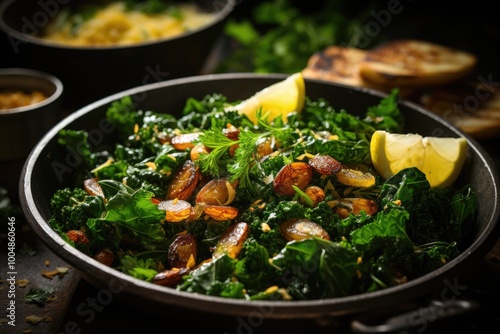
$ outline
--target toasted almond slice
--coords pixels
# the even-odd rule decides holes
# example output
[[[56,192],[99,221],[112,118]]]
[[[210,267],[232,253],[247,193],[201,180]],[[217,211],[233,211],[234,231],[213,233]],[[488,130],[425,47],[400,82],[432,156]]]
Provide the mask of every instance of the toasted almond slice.
[[[249,233],[249,225],[244,222],[239,222],[228,227],[225,232],[221,235],[214,249],[212,258],[216,259],[225,254],[226,254],[232,258],[237,258],[242,249],[243,245],[247,238]]]
[[[382,85],[390,85],[400,87],[417,87],[446,84],[466,76],[473,70],[477,62],[476,56],[467,52],[421,40],[407,39],[399,39],[382,44],[366,52],[366,56],[359,64],[360,75],[367,81]]]

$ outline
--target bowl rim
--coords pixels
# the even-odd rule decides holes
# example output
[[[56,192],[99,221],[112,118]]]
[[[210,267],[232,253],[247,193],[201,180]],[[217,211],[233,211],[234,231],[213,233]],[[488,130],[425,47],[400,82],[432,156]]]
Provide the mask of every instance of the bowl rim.
[[[1,110],[0,115],[11,115],[28,112],[43,107],[52,103],[58,100],[62,96],[64,89],[63,83],[60,79],[53,75],[42,71],[32,69],[24,68],[0,68],[0,76],[10,76],[29,77],[38,79],[43,80],[47,83],[52,84],[55,88],[54,92],[44,100],[25,106]]]
[[[39,46],[65,50],[97,52],[103,52],[111,50],[127,50],[150,46],[177,40],[202,32],[218,24],[226,19],[238,4],[237,0],[216,0],[213,2],[217,5],[224,1],[224,6],[213,12],[216,16],[214,20],[197,28],[190,30],[174,36],[123,45],[100,45],[96,46],[72,45],[50,41],[36,36],[24,33],[8,25],[3,19],[4,14],[11,4],[20,0],[5,0],[0,2],[0,29],[6,33],[9,39],[14,38],[26,43],[31,43]]]
[[[188,77],[150,84],[125,90],[96,101],[84,107],[62,120],[43,137],[29,155],[22,170],[19,186],[19,193],[23,210],[29,223],[35,231],[52,250],[56,250],[60,257],[72,264],[76,261],[84,268],[74,267],[80,271],[84,270],[94,274],[104,274],[108,281],[113,278],[121,280],[126,285],[128,294],[142,299],[146,293],[156,292],[143,300],[158,302],[163,305],[173,305],[195,310],[228,315],[242,315],[261,310],[270,310],[274,312],[270,317],[277,318],[287,318],[291,316],[305,318],[321,316],[335,316],[353,313],[357,311],[365,311],[376,306],[390,305],[395,301],[408,300],[422,295],[418,290],[423,288],[426,292],[435,285],[437,280],[442,283],[444,277],[458,274],[470,269],[484,254],[480,252],[491,248],[500,234],[499,183],[499,177],[492,158],[475,140],[450,124],[443,118],[412,102],[400,98],[399,103],[438,121],[455,132],[457,136],[465,136],[471,150],[476,152],[480,160],[487,168],[488,175],[493,179],[496,203],[489,217],[488,225],[465,250],[445,265],[429,273],[398,286],[390,287],[377,291],[328,299],[287,301],[250,301],[203,295],[170,289],[140,280],[100,263],[69,245],[53,230],[42,216],[36,205],[31,189],[32,185],[30,175],[33,171],[35,162],[39,159],[44,148],[57,133],[61,129],[70,124],[83,115],[127,95],[132,95],[158,88],[202,81],[234,79],[254,79],[259,77],[277,80],[286,78],[287,74],[232,73],[210,74]],[[381,97],[388,95],[379,91],[312,79],[306,79],[306,85],[308,81],[342,88],[365,94]],[[352,310],[355,303],[357,310]]]

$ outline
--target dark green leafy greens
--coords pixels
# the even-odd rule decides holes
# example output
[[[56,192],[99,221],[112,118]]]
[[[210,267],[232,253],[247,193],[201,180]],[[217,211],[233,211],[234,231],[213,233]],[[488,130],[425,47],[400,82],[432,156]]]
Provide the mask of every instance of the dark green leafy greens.
[[[225,26],[225,33],[232,45],[236,45],[230,55],[220,63],[216,71],[223,72],[232,72],[294,73],[306,67],[309,58],[316,52],[332,45],[341,45],[367,48],[375,45],[381,38],[383,34],[365,34],[366,24],[373,19],[369,11],[375,11],[376,3],[372,3],[367,6],[361,6],[357,9],[350,3],[339,1],[315,1],[313,5],[302,1],[276,0],[266,0],[250,4],[247,14],[240,18],[236,16],[231,17]]]
[[[463,250],[465,233],[475,223],[476,199],[471,187],[439,189],[431,189],[424,174],[415,168],[408,168],[385,180],[377,176],[375,185],[367,188],[344,185],[333,175],[314,174],[310,182],[324,190],[325,198],[314,206],[303,190],[297,188],[295,196],[285,197],[274,193],[272,180],[285,165],[295,161],[305,161],[314,155],[329,155],[346,166],[373,173],[369,149],[371,136],[378,129],[401,133],[404,121],[397,104],[398,90],[394,91],[359,116],[335,108],[325,99],[307,100],[303,112],[290,114],[286,123],[279,118],[268,120],[260,110],[257,114],[258,124],[251,123],[247,118],[229,110],[232,103],[220,94],[207,95],[202,100],[188,99],[179,117],[147,110],[137,110],[130,96],[114,102],[105,113],[115,130],[115,138],[104,142],[98,147],[90,145],[86,131],[63,130],[60,134],[60,143],[68,150],[79,150],[82,161],[74,175],[74,186],[58,190],[51,199],[53,215],[49,223],[65,240],[90,256],[104,249],[110,250],[114,255],[113,267],[141,280],[154,282],[157,274],[179,270],[169,264],[169,247],[178,236],[188,234],[195,236],[197,247],[195,263],[172,287],[184,291],[221,297],[257,300],[299,300],[331,298],[377,290],[403,283],[443,266]],[[223,178],[237,184],[235,196],[230,206],[238,209],[238,218],[217,220],[210,215],[196,214],[196,195],[201,185],[185,200],[192,205],[192,215],[176,223],[167,220],[165,210],[157,206],[168,196],[168,188],[176,174],[190,158],[190,149],[176,149],[171,140],[175,135],[200,133],[192,144],[210,148],[195,163],[201,174],[202,184],[213,178]],[[226,255],[211,258],[220,236],[235,222],[246,222],[249,232],[237,257]],[[288,242],[281,230],[282,223],[295,218],[306,219],[321,226],[329,236],[329,240],[314,237]],[[378,209],[373,215],[363,211],[342,216],[336,212],[338,199],[356,197],[372,200]],[[101,195],[89,194],[83,189],[82,182],[93,177],[102,191]],[[273,154],[259,156],[259,148],[264,142],[277,143]],[[224,135],[227,129],[238,130],[237,138]],[[82,232],[87,240],[75,238],[74,230]]]

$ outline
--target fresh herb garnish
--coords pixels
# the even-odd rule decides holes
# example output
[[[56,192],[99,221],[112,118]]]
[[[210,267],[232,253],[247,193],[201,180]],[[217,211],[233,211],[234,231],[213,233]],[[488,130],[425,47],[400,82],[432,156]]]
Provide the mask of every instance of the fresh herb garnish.
[[[41,288],[31,288],[28,292],[25,297],[25,302],[29,304],[36,304],[39,306],[44,306],[46,302],[53,298],[54,293],[54,289],[50,287],[45,287]]]

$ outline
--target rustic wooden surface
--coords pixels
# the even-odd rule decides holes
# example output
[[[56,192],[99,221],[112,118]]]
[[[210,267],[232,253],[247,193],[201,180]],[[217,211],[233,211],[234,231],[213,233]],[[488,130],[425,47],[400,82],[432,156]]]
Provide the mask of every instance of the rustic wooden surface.
[[[80,277],[76,271],[52,252],[35,236],[21,216],[16,216],[16,245],[15,266],[13,270],[8,267],[7,240],[2,230],[0,257],[1,261],[0,268],[0,303],[2,311],[0,318],[0,333],[29,333],[38,334],[57,333],[58,329],[74,293],[78,286]],[[55,292],[45,305],[30,304],[25,302],[25,295],[33,288],[52,288]],[[6,317],[11,312],[5,313],[4,311],[10,305],[11,300],[15,300],[15,327],[7,323],[14,319]],[[67,273],[62,276],[43,275],[44,272],[53,272],[57,267],[68,268]],[[15,291],[15,297],[11,299],[8,292],[12,291],[9,279],[13,276],[16,280]],[[32,315],[44,319],[35,325],[26,319]],[[12,272],[16,274],[8,274]]]

